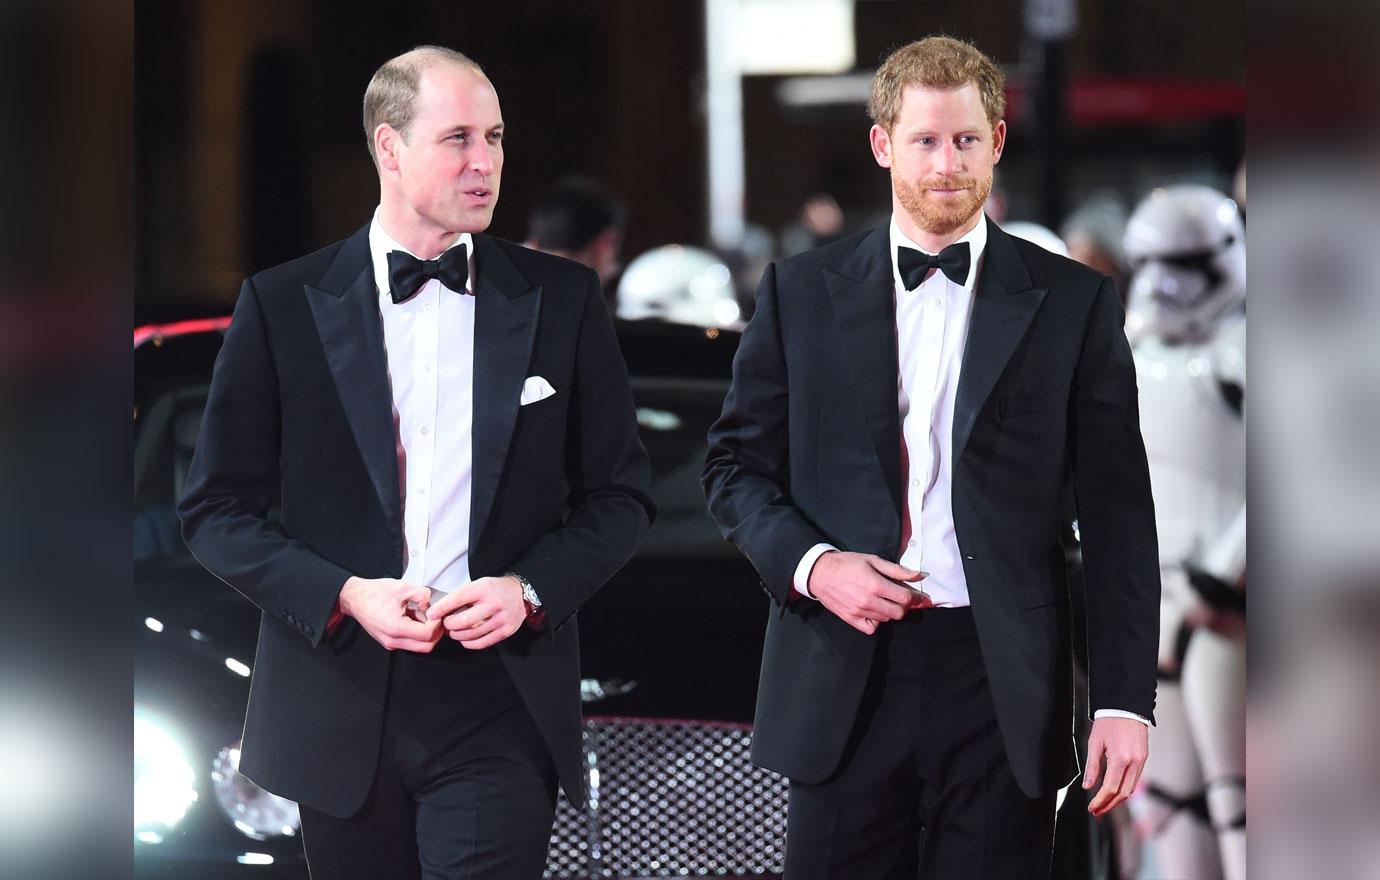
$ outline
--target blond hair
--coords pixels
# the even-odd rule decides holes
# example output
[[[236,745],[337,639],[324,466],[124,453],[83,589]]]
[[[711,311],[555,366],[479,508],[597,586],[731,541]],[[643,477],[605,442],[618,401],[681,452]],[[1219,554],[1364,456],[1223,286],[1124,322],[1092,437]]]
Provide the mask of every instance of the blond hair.
[[[363,103],[363,124],[370,156],[377,163],[374,142],[374,133],[378,126],[386,123],[399,132],[406,142],[408,130],[415,116],[420,79],[426,69],[437,64],[446,63],[468,67],[481,74],[483,69],[466,55],[445,47],[424,44],[386,61],[373,75],[365,91]]]
[[[976,84],[989,124],[994,128],[1003,117],[1005,109],[1004,76],[987,56],[970,43],[945,36],[936,36],[913,42],[891,53],[878,70],[873,80],[867,108],[869,114],[876,124],[891,133],[899,115],[903,91],[906,87],[914,85],[943,89],[959,88],[971,82]]]

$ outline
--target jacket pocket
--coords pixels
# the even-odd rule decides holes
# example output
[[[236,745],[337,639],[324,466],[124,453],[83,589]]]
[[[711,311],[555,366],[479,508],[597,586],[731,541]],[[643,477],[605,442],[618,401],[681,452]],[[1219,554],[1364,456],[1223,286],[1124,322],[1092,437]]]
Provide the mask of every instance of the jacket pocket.
[[[547,418],[553,415],[564,411],[567,396],[563,391],[558,389],[555,393],[541,400],[519,407],[519,418],[524,425]]]

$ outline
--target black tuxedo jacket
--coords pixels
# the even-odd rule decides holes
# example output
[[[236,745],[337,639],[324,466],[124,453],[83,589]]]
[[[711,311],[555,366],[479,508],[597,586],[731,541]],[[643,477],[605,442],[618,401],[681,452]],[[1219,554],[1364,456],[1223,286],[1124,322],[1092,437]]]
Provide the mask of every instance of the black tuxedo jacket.
[[[334,816],[350,816],[362,805],[376,770],[390,655],[350,618],[327,635],[332,608],[347,577],[400,577],[404,570],[403,530],[390,387],[367,226],[351,238],[246,280],[215,370],[186,493],[179,506],[186,541],[199,561],[263,610],[242,749],[242,771],[263,787]],[[626,369],[594,273],[568,261],[476,233],[470,569],[473,578],[516,571],[533,582],[549,615],[542,634],[523,628],[496,648],[550,748],[568,798],[582,804],[577,608],[631,557],[654,517],[648,458],[638,436]],[[548,379],[556,394],[519,408],[522,383],[536,374]],[[281,506],[277,523],[267,517],[275,500]]]
[[[1159,587],[1154,517],[1131,356],[1122,328],[1123,314],[1113,282],[1078,264],[1008,235],[988,221],[988,242],[976,289],[956,400],[952,441],[952,513],[984,659],[1009,760],[1020,786],[1030,794],[1062,786],[1073,774],[1070,608],[1059,528],[1060,493],[1069,478],[1076,493],[1087,582],[1092,708],[1117,708],[1153,716]],[[836,769],[855,719],[876,644],[812,600],[791,596],[794,571],[803,554],[817,542],[898,560],[903,503],[894,290],[888,231],[885,226],[769,266],[759,288],[756,312],[741,342],[722,415],[711,430],[704,482],[712,517],[755,566],[775,606],[767,628],[753,741],[754,760],[801,782],[821,782]]]

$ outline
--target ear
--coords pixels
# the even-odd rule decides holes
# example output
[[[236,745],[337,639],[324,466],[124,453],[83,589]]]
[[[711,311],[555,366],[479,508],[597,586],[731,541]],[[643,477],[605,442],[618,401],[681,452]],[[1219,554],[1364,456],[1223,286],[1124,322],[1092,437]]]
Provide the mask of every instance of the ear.
[[[373,132],[373,142],[378,163],[381,169],[392,171],[398,170],[398,152],[403,143],[403,138],[399,132],[387,123],[380,123]]]
[[[875,124],[871,127],[869,134],[869,141],[874,158],[878,165],[889,170],[892,166],[891,141],[888,132],[879,125]]]
[[[996,164],[1000,160],[1004,147],[1006,131],[1006,125],[1004,120],[999,120],[993,132],[993,163]]]

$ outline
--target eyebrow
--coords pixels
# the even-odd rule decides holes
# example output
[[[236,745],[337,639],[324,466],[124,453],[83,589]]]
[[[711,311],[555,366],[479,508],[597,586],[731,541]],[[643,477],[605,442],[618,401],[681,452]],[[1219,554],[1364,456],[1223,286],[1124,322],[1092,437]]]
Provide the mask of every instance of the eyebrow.
[[[462,124],[443,130],[442,137],[448,137],[454,134],[472,132],[481,129],[476,125],[468,125]],[[483,130],[489,132],[503,131],[505,128],[505,123],[499,123]]]

